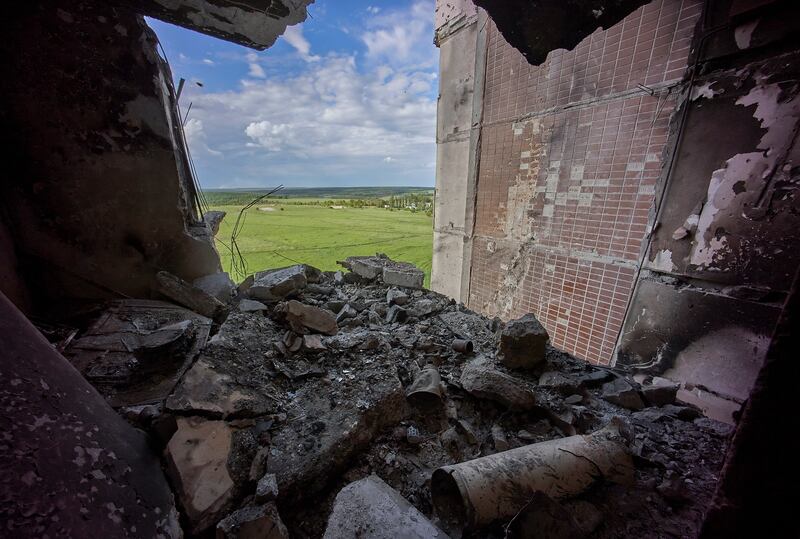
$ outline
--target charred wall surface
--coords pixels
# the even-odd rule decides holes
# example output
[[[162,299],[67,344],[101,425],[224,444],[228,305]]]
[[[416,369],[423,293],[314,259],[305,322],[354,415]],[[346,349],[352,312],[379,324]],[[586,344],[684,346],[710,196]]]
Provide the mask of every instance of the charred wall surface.
[[[619,362],[682,381],[701,407],[716,407],[719,396],[741,403],[746,399],[762,363],[782,305],[799,261],[797,204],[800,113],[800,86],[797,82],[800,59],[797,40],[799,8],[791,3],[715,2],[710,4],[694,38],[695,59],[688,75],[690,85],[680,99],[680,115],[676,114],[668,159],[671,165],[663,171],[650,241],[643,261],[641,274],[619,343]],[[717,414],[731,413],[723,407]]]
[[[219,261],[197,208],[193,204],[193,187],[175,107],[171,73],[157,52],[157,40],[141,17],[128,10],[90,2],[43,2],[15,8],[2,21],[4,65],[0,85],[4,166],[1,196],[3,221],[12,238],[17,267],[8,271],[21,275],[40,300],[76,297],[149,297],[155,272],[162,268],[190,280],[219,270]],[[3,266],[14,259],[4,257]]]

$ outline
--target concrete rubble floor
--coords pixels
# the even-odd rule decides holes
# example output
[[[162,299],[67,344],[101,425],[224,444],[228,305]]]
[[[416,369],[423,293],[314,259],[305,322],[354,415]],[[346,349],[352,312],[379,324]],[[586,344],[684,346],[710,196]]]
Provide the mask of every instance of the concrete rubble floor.
[[[431,500],[431,475],[438,468],[534,443],[598,431],[615,418],[622,418],[635,468],[635,482],[627,487],[600,479],[578,496],[557,500],[532,492],[530,502],[515,517],[464,532],[464,537],[695,537],[716,483],[732,427],[703,417],[696,409],[675,401],[676,387],[662,379],[633,379],[621,371],[588,364],[546,344],[546,332],[532,315],[508,326],[475,313],[441,295],[421,288],[415,268],[380,257],[354,257],[341,263],[352,271],[324,272],[302,265],[257,274],[229,293],[225,318],[212,320],[166,302],[116,302],[80,331],[63,352],[123,417],[148,434],[173,489],[186,537],[395,537],[385,511],[377,518],[381,529],[341,517],[327,526],[339,493],[362,510],[376,491],[376,501],[403,513],[397,524],[426,536],[440,524]],[[435,380],[422,392],[408,392],[423,370]],[[452,345],[456,338],[473,342],[472,352],[456,352]],[[430,519],[410,529],[402,520]],[[106,356],[114,360],[103,370]],[[360,484],[368,491],[353,491]]]

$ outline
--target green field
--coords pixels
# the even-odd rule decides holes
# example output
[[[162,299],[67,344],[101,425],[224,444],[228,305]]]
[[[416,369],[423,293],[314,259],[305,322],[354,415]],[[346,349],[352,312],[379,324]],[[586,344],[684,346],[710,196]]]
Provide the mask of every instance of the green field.
[[[413,263],[426,272],[425,286],[429,285],[432,254],[432,217],[422,212],[399,210],[393,211],[376,207],[332,209],[322,206],[296,204],[296,200],[278,200],[262,201],[246,212],[244,224],[237,239],[237,243],[246,263],[248,273],[298,263],[305,263],[324,270],[342,269],[335,262],[354,255],[373,255],[377,252],[385,253],[393,259]],[[228,247],[232,229],[243,205],[215,205],[212,201],[211,209],[228,212],[218,232],[218,247],[225,271],[230,271],[231,256]],[[230,275],[234,280],[241,281],[243,275]],[[264,207],[272,207],[272,211],[260,211]]]

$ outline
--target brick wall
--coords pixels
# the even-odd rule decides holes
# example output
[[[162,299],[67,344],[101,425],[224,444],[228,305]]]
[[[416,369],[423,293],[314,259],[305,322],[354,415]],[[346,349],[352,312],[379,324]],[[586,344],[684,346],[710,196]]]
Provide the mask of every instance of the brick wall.
[[[532,311],[549,330],[553,344],[592,362],[609,363],[633,284],[667,138],[669,122],[676,104],[677,85],[685,72],[694,27],[701,12],[701,0],[657,0],[641,8],[607,31],[596,31],[571,51],[553,51],[541,66],[529,66],[521,54],[508,45],[490,21],[477,190],[475,232],[468,303],[471,308],[508,319]]]

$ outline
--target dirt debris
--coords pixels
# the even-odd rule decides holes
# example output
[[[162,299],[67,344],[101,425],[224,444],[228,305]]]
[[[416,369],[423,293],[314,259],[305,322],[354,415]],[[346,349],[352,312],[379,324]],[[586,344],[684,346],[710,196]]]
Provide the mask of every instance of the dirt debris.
[[[525,509],[515,516],[464,532],[464,537],[527,537],[520,522],[544,522],[561,533],[580,531],[581,537],[694,536],[714,488],[731,427],[700,416],[699,410],[676,404],[674,386],[664,380],[635,380],[621,371],[590,365],[546,344],[546,334],[532,315],[507,325],[480,315],[432,291],[383,282],[386,267],[413,274],[409,267],[382,256],[347,258],[351,272],[322,272],[304,265],[260,272],[242,283],[227,304],[227,317],[214,335],[193,351],[197,357],[164,400],[119,410],[130,420],[151,433],[155,447],[164,449],[164,462],[182,508],[184,530],[190,535],[210,533],[216,526],[219,537],[244,537],[237,529],[272,525],[282,534],[281,519],[291,537],[322,538],[338,493],[349,484],[375,475],[388,490],[387,499],[404,500],[435,526],[440,525],[431,500],[431,475],[439,468],[541,442],[598,432],[618,417],[629,436],[629,450],[636,466],[634,485],[623,486],[600,480],[576,498],[543,501],[534,514]],[[552,523],[552,515],[571,514],[567,532]],[[202,429],[212,429],[223,438],[199,440]],[[472,342],[472,351],[452,347],[455,340]],[[229,478],[206,486],[206,474]],[[524,357],[527,341],[532,342],[531,358]],[[421,386],[428,398],[415,398]]]

